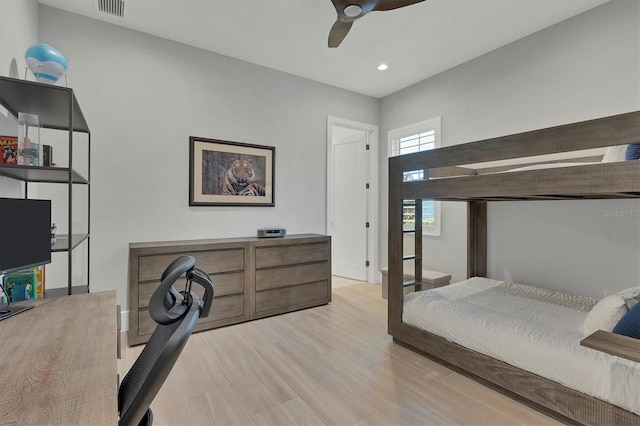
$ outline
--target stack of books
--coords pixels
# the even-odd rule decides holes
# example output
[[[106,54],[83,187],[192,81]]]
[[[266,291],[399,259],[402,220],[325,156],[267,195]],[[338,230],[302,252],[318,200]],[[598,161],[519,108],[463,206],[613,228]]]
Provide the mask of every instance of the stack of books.
[[[45,274],[44,265],[11,273],[4,275],[2,279],[3,286],[6,290],[6,294],[0,290],[0,303],[17,302],[27,300],[32,300],[39,299],[44,297],[45,281]]]

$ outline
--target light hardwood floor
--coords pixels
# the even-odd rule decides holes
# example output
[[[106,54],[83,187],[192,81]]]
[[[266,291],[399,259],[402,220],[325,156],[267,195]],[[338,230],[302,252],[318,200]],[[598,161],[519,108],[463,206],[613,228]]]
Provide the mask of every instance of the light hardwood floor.
[[[380,285],[363,283],[334,288],[332,304],[195,334],[191,338],[173,370],[152,405],[155,425],[451,425],[551,425],[560,423],[409,350],[393,343],[386,331],[386,301],[380,297]],[[142,346],[123,349],[119,369],[122,376],[142,350]]]

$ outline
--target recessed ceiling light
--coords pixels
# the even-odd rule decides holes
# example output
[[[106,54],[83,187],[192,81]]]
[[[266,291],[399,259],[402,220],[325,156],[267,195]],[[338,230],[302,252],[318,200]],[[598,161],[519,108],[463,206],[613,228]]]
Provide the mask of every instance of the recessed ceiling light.
[[[377,68],[378,70],[383,71],[387,70],[388,69],[388,65],[384,63],[380,64]]]

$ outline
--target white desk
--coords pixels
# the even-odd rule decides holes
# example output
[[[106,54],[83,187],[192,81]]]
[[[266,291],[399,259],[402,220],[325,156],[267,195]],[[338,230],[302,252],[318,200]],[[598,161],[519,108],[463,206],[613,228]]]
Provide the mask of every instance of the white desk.
[[[117,323],[115,291],[30,301],[37,307],[0,322],[0,424],[30,425],[61,424],[104,425],[117,424]]]

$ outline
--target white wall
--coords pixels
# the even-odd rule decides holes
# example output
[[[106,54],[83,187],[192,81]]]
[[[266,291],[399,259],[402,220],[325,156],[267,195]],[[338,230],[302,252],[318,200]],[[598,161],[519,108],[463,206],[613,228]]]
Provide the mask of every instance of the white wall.
[[[442,116],[442,142],[444,146],[636,110],[640,109],[640,16],[638,0],[616,0],[518,41],[382,99],[381,104],[381,123],[380,176],[388,175],[386,137],[389,130],[437,116]],[[639,200],[608,200],[602,201],[505,203],[490,203],[488,228],[489,271],[490,277],[540,285],[601,298],[607,292],[640,284],[640,218],[632,216],[609,216],[606,211],[639,211]],[[427,267],[452,273],[454,281],[466,278],[466,208],[464,204],[444,203],[442,239],[425,238],[425,263]],[[387,223],[387,180],[381,181],[381,223]],[[387,226],[383,225],[380,244],[382,266],[387,264]]]
[[[8,69],[7,57],[20,59],[28,46],[39,41],[55,44],[69,59],[69,85],[74,89],[92,129],[92,290],[116,289],[123,308],[127,306],[127,247],[129,242],[252,235],[259,226],[280,225],[290,232],[325,232],[326,115],[381,125],[380,162],[381,200],[387,200],[387,162],[386,131],[435,116],[442,116],[443,144],[448,145],[639,109],[638,0],[616,0],[387,97],[381,101],[161,39],[41,6],[39,28],[32,25],[36,1],[3,0],[2,24],[10,16],[11,27],[1,27],[2,43],[18,36],[0,50],[0,73]],[[603,292],[639,283],[640,267],[627,265],[639,258],[640,226],[632,216],[614,216],[606,212],[635,211],[640,203],[632,201],[534,203],[505,203],[490,206],[489,233],[490,274],[600,297]],[[188,207],[188,137],[192,135],[276,146],[276,208]],[[444,203],[443,238],[428,240],[425,254],[438,253],[426,267],[452,272],[456,281],[466,276],[466,210],[462,204]],[[385,201],[381,206],[380,266],[387,265]],[[531,251],[518,253],[510,238],[530,242]],[[601,267],[592,260],[605,257],[611,261]],[[607,276],[615,278],[603,286],[598,281]],[[553,241],[554,256],[548,255],[549,241]],[[497,222],[509,222],[510,227],[495,227]],[[533,226],[519,227],[520,220]]]
[[[15,77],[13,73],[17,70],[23,79],[26,66],[24,55],[29,46],[37,43],[38,37],[38,5],[37,0],[2,0],[0,18],[0,75]],[[0,196],[9,197],[21,197],[21,184],[17,181],[0,177]],[[3,110],[0,114],[0,135],[17,135],[17,125],[16,121],[6,117]]]
[[[127,309],[128,243],[133,242],[226,237],[255,235],[257,228],[276,225],[286,227],[288,233],[326,232],[326,119],[330,115],[378,125],[378,100],[251,64],[47,7],[40,6],[40,32],[42,37],[62,51],[69,61],[68,82],[75,92],[92,131],[91,208],[91,291],[117,289],[119,302]],[[275,207],[188,207],[188,139],[194,136],[276,146]]]
[[[0,75],[5,76],[10,76],[10,68],[12,60],[15,59],[21,77],[23,78],[26,65],[24,55],[27,49],[38,41],[38,4],[37,0],[2,0],[0,19]]]

